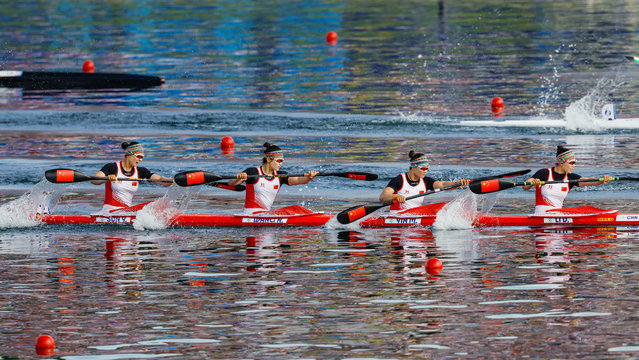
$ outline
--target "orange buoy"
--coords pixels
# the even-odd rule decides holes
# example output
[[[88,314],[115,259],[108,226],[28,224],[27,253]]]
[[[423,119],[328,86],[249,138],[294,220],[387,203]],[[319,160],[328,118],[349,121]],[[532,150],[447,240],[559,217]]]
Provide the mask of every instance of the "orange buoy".
[[[55,343],[52,337],[48,335],[42,335],[37,338],[35,345],[36,347],[36,353],[39,355],[52,355],[54,352],[55,347]]]
[[[326,35],[326,42],[331,45],[335,45],[337,42],[338,38],[338,34],[334,31],[329,31]]]
[[[95,68],[94,64],[92,61],[88,60],[84,62],[82,68],[83,72],[88,73],[93,73]]]

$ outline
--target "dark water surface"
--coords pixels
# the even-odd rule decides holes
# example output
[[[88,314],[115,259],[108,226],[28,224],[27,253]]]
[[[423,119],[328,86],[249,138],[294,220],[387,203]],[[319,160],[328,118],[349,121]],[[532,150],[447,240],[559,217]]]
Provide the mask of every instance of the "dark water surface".
[[[120,142],[138,139],[146,148],[143,165],[165,176],[196,168],[228,176],[261,162],[260,147],[267,140],[286,149],[286,171],[365,171],[379,173],[379,180],[369,182],[323,177],[303,186],[283,187],[275,206],[296,204],[331,213],[375,200],[390,179],[407,168],[408,150],[426,151],[431,161],[429,175],[442,181],[552,166],[556,144],[566,144],[577,152],[577,174],[638,177],[637,66],[623,57],[637,54],[638,3],[619,1],[403,1],[268,1],[135,1],[42,1],[0,2],[0,69],[76,71],[90,58],[98,71],[138,73],[165,77],[164,86],[136,91],[26,91],[0,88],[0,359],[37,358],[34,343],[39,334],[51,334],[57,344],[53,358],[82,360],[243,358],[332,359],[499,358],[636,358],[639,351],[637,277],[639,229],[589,228],[406,229],[312,228],[274,229],[238,228],[136,230],[125,226],[40,226],[26,220],[43,198],[58,198],[55,213],[86,214],[100,209],[104,189],[85,183],[58,185],[47,183],[43,175],[47,169],[70,168],[89,174],[122,157]],[[186,189],[142,184],[136,202],[179,196],[188,213],[235,213],[242,207],[243,194],[203,186]],[[588,205],[637,213],[639,182],[625,181],[572,191],[565,206]],[[534,193],[513,189],[476,200],[494,204],[492,213],[531,213]],[[601,118],[601,105],[613,102],[626,125],[616,128]],[[471,197],[467,192],[451,191],[427,197],[430,203]],[[482,120],[527,122],[532,126],[475,126],[466,122]],[[444,263],[441,274],[427,273],[424,263],[435,256]],[[504,114],[492,114],[489,101],[497,95],[505,99]],[[233,152],[222,152],[219,146],[222,136],[234,137]],[[324,37],[330,29],[339,33],[338,44],[327,44]]]

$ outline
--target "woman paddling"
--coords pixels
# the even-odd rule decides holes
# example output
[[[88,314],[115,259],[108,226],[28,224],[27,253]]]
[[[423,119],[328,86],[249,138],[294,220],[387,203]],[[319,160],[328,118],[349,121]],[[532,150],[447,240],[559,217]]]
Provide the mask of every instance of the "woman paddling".
[[[107,215],[113,215],[113,212],[119,210],[126,210],[132,206],[133,196],[138,188],[139,181],[125,181],[117,180],[118,177],[124,177],[136,179],[164,180],[169,182],[158,182],[158,184],[165,186],[170,186],[172,179],[158,175],[143,167],[137,167],[144,157],[144,151],[141,144],[135,141],[131,142],[123,142],[121,145],[125,153],[122,161],[107,164],[103,166],[101,170],[95,173],[94,177],[108,177],[109,180],[91,180],[91,183],[98,185],[105,184],[105,195],[104,204],[100,214]]]
[[[244,215],[251,215],[257,212],[264,211],[269,211],[280,189],[282,184],[291,185],[300,185],[309,183],[318,173],[317,171],[312,171],[305,173],[303,177],[280,177],[276,176],[270,177],[257,177],[261,175],[269,175],[288,174],[284,171],[280,171],[284,158],[284,154],[281,148],[267,142],[263,144],[264,149],[264,156],[261,166],[248,168],[241,173],[237,174],[235,179],[229,180],[228,185],[235,186],[240,184],[246,180],[246,192],[244,210]]]
[[[426,176],[429,166],[429,162],[426,156],[422,153],[417,153],[411,150],[408,155],[410,159],[410,167],[408,172],[400,174],[391,180],[381,194],[379,198],[381,202],[394,202],[390,207],[390,213],[395,214],[423,205],[424,197],[419,197],[414,199],[406,200],[407,197],[424,193],[429,190],[433,191],[458,184],[463,187],[470,183],[470,179],[464,179],[457,181],[440,181]]]
[[[577,174],[573,173],[576,161],[574,153],[570,150],[559,144],[556,153],[556,165],[550,168],[540,169],[529,179],[525,182],[532,184],[521,187],[526,191],[536,186],[535,200],[536,198],[535,215],[545,215],[547,211],[554,209],[562,209],[564,200],[573,186],[595,186],[603,184],[613,179],[611,176],[604,176],[602,182],[597,179],[583,178]],[[541,182],[547,182],[550,181],[566,181],[566,184],[547,184],[542,186]],[[582,182],[568,183],[571,180],[581,180],[586,180]]]

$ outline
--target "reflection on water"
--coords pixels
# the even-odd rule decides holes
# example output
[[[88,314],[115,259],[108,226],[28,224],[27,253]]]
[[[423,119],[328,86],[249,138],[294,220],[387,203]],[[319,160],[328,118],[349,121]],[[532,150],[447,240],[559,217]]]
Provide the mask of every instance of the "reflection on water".
[[[623,58],[623,51],[600,51],[603,38],[608,49],[626,49],[635,39],[637,3],[621,1],[614,6],[602,1],[518,1],[489,6],[478,0],[459,2],[444,1],[388,3],[381,1],[320,1],[302,2],[272,1],[267,4],[258,1],[224,2],[208,5],[169,1],[70,6],[64,1],[37,1],[20,2],[4,13],[2,69],[79,71],[84,60],[93,59],[97,72],[126,72],[162,76],[167,80],[164,86],[134,93],[81,91],[36,93],[24,92],[0,92],[0,106],[7,108],[142,107],[217,109],[260,109],[357,113],[419,113],[448,116],[490,116],[489,101],[496,94],[506,99],[506,113],[520,115],[559,115],[570,103],[584,96],[599,79],[618,78],[625,83],[613,95],[626,114],[638,113],[633,91],[638,82],[633,63]],[[325,34],[331,30],[339,32],[339,41],[334,45],[326,44]]]
[[[424,356],[453,357],[469,354],[482,357],[554,357],[558,352],[553,342],[539,342],[539,336],[564,339],[561,350],[584,358],[607,358],[608,349],[633,355],[633,350],[621,348],[634,340],[634,317],[635,272],[627,270],[634,260],[636,233],[609,228],[537,230],[511,229],[436,231],[425,229],[384,229],[341,232],[317,229],[206,229],[143,233],[123,230],[104,235],[78,234],[61,228],[49,234],[3,232],[0,236],[0,281],[6,285],[3,294],[3,344],[0,351],[4,356],[31,357],[33,339],[44,330],[56,339],[58,354],[79,355],[138,354],[162,356],[179,353],[181,358],[201,358],[203,352],[221,357],[334,357],[412,358]],[[426,259],[438,257],[444,264],[441,274],[431,275],[425,269]],[[40,244],[25,250],[24,243]]]

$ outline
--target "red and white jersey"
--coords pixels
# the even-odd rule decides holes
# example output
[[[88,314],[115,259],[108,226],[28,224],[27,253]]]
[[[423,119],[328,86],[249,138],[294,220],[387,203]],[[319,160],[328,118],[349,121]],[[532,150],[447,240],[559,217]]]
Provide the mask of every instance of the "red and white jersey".
[[[113,215],[109,212],[114,209],[133,206],[133,196],[138,189],[139,181],[121,181],[119,180],[113,183],[108,180],[105,184],[105,195],[104,204],[101,213],[107,215]],[[138,178],[138,168],[134,167],[132,174],[129,176],[125,175],[122,169],[122,163],[117,161],[117,172],[116,176],[119,178]]]
[[[564,201],[570,190],[569,184],[567,183],[555,184],[548,184],[536,188],[536,198],[535,215],[545,215],[547,210],[562,208]],[[547,181],[556,181],[553,178],[553,172],[552,168],[548,168],[549,173]],[[558,181],[569,181],[568,174],[566,173],[563,179]]]
[[[408,181],[406,177],[406,173],[401,173],[402,181],[402,187],[394,193],[408,197],[415,195],[421,194],[426,192],[427,190],[426,184],[423,178],[419,179],[419,181],[416,186],[411,186]],[[392,214],[417,207],[423,205],[424,197],[418,197],[418,198],[405,201],[404,203],[393,203],[390,207],[390,213]]]
[[[271,178],[258,178],[257,183],[251,184],[247,183],[246,188],[246,193],[244,209],[244,214],[250,215],[258,211],[269,211],[282,185],[280,177],[275,177]],[[257,167],[258,175],[265,175],[262,171],[261,167]],[[276,170],[273,174],[277,175]]]

